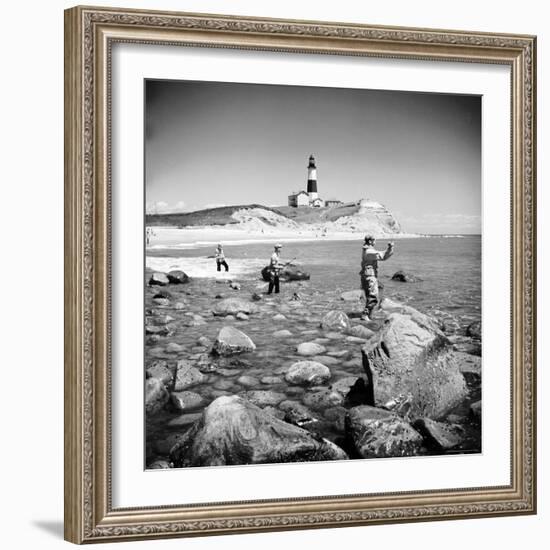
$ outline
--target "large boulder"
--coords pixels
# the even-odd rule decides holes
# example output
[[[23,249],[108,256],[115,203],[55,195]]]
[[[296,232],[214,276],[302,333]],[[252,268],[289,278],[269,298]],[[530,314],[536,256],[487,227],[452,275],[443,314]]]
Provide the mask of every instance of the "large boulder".
[[[213,401],[204,411],[202,416],[182,438],[171,448],[170,457],[176,467],[186,467],[255,464],[334,460],[348,459],[344,451],[329,441],[313,435],[307,431],[277,418],[238,396],[222,396]]]
[[[321,321],[321,328],[328,331],[335,331],[346,332],[350,330],[351,326],[350,320],[347,315],[343,311],[333,310],[325,314]]]
[[[231,326],[225,326],[219,331],[212,350],[216,355],[229,355],[252,351],[256,349],[254,342],[243,332]]]
[[[285,378],[288,383],[296,385],[308,385],[312,386],[317,385],[321,385],[330,379],[331,375],[330,369],[326,366],[316,361],[300,361],[295,363],[294,363],[286,373]]]
[[[365,373],[374,390],[375,405],[383,405],[410,419],[422,417],[437,419],[462,402],[468,393],[464,377],[460,371],[461,356],[453,350],[452,344],[438,328],[436,322],[412,308],[389,313],[381,329],[362,349],[362,360]]]
[[[283,268],[280,273],[279,278],[284,281],[293,281],[310,280],[310,274],[305,271],[300,267],[294,264],[290,264]],[[264,281],[268,282],[270,279],[270,266],[266,266],[261,270],[261,275]]]
[[[184,271],[180,270],[173,270],[167,273],[167,277],[168,279],[171,284],[184,284],[189,282],[189,278],[188,276]]]
[[[151,276],[149,280],[149,285],[152,286],[156,285],[159,286],[164,286],[170,283],[167,275],[164,273],[158,272],[154,272]]]
[[[258,306],[245,300],[238,298],[229,298],[221,300],[215,304],[213,312],[214,316],[220,316],[235,315],[238,313],[252,314],[258,312]]]
[[[147,414],[153,414],[161,410],[165,406],[169,399],[169,394],[163,383],[159,378],[146,378],[145,385],[145,409]]]
[[[397,415],[388,411],[366,405],[362,405],[349,410],[346,420],[346,431],[349,438],[353,443],[360,456],[364,458],[372,458],[410,456],[419,454],[422,448],[423,442],[422,436],[401,418]]]
[[[146,374],[147,378],[155,378],[160,380],[165,386],[169,386],[172,384],[174,376],[173,371],[168,365],[166,361],[162,360],[156,360],[151,363],[146,369]]]

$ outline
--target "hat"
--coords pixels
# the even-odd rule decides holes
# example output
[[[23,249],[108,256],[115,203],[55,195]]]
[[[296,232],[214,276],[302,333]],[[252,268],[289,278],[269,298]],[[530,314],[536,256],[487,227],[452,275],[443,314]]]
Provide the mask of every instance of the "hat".
[[[371,234],[366,234],[368,235],[365,235],[364,241],[367,242],[371,241],[375,241],[375,237]]]
[[[275,244],[274,248],[282,248],[282,244],[278,243],[276,244]]]

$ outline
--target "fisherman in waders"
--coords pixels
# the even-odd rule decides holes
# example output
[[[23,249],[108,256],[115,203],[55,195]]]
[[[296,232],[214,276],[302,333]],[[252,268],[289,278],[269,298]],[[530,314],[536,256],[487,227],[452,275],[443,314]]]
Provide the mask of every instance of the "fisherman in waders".
[[[362,248],[362,255],[360,277],[361,275],[361,286],[365,293],[365,309],[361,320],[370,321],[373,310],[379,302],[378,262],[386,260],[393,255],[394,242],[389,242],[384,253],[374,249],[375,239],[372,235],[367,235],[364,240],[364,244]]]
[[[280,256],[282,245],[277,243],[274,248],[274,251],[271,257],[269,267],[269,285],[267,294],[272,294],[274,289],[276,294],[280,292],[279,285],[279,277],[282,270],[284,266],[280,261]]]
[[[226,273],[227,272],[229,271],[229,267],[226,261],[225,256],[222,245],[218,244],[216,251],[215,256],[217,267],[217,272],[221,271],[222,264],[225,268]]]

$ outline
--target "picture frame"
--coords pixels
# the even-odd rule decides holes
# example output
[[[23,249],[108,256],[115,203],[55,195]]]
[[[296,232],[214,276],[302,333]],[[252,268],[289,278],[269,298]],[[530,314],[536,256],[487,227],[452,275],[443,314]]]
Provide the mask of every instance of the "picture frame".
[[[86,543],[315,528],[325,528],[403,522],[475,518],[536,513],[536,65],[536,36],[372,26],[351,24],[89,7],[68,8],[65,13],[65,494],[65,539],[75,543]],[[507,485],[390,492],[223,502],[114,508],[112,500],[112,356],[111,226],[113,222],[111,137],[112,47],[118,43],[179,46],[374,58],[501,65],[510,68],[511,119],[510,212],[511,276],[510,481]]]

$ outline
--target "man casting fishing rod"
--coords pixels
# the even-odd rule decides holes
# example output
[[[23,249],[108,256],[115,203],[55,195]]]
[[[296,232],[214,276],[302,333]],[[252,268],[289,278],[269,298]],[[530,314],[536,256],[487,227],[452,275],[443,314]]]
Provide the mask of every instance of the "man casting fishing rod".
[[[270,258],[269,271],[269,285],[267,294],[272,294],[273,290],[277,293],[281,292],[280,291],[279,284],[280,280],[279,279],[281,271],[292,262],[296,258],[284,264],[281,263],[280,257],[282,246],[281,244],[275,244],[274,251]]]

